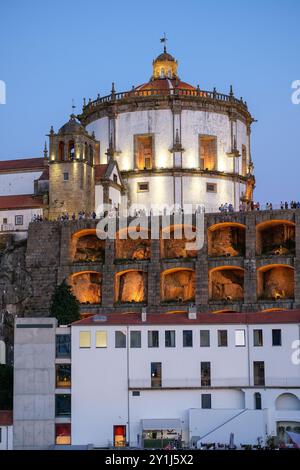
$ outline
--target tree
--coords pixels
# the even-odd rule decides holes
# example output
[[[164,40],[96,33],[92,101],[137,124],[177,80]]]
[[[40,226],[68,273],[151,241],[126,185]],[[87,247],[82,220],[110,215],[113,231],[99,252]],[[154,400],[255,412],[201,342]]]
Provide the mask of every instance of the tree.
[[[76,298],[71,291],[71,287],[64,281],[58,286],[56,286],[52,299],[50,310],[50,315],[58,320],[58,325],[67,325],[75,321],[80,319],[80,308],[79,303]]]
[[[0,364],[0,410],[11,410],[13,407],[13,367],[9,365]]]

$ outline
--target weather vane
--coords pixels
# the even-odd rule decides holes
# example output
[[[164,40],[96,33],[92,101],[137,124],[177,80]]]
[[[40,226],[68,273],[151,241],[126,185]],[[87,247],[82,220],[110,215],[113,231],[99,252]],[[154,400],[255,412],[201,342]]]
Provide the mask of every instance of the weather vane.
[[[160,38],[160,42],[163,43],[164,43],[164,53],[166,53],[166,48],[167,40],[168,40],[165,32],[162,38]]]
[[[75,110],[76,106],[75,107],[74,99],[72,99],[72,114],[75,114]]]

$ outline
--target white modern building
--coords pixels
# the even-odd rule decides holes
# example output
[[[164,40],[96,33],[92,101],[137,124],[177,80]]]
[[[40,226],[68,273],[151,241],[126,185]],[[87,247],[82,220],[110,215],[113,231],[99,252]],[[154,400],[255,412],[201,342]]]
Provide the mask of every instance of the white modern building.
[[[96,315],[76,322],[69,328],[56,328],[55,319],[17,319],[15,335],[14,448],[45,448],[55,444],[89,445],[96,447],[124,446],[141,447],[164,447],[170,439],[178,445],[193,447],[200,443],[228,444],[232,432],[236,446],[263,443],[271,435],[280,443],[288,442],[287,431],[300,433],[300,360],[299,345],[300,311],[296,310],[283,312],[238,314],[159,314],[116,313],[105,316]]]
[[[13,446],[13,412],[10,410],[0,410],[0,451],[7,450],[12,450]]]

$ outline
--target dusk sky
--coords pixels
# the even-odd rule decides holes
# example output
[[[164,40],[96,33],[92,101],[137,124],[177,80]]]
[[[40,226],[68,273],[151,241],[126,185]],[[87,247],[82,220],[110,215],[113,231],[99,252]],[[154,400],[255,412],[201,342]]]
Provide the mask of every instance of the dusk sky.
[[[242,96],[247,102],[250,111],[257,121],[252,127],[252,152],[257,180],[255,198],[261,202],[300,199],[299,187],[300,157],[300,105],[291,104],[292,82],[300,78],[300,0],[254,0],[246,2],[225,0],[188,0],[184,2],[154,0],[150,2],[132,1],[71,0],[33,1],[0,0],[0,80],[5,81],[7,89],[6,105],[0,105],[0,160],[41,156],[46,135],[53,124],[55,131],[68,119],[74,98],[77,114],[81,111],[83,97],[95,99],[98,92],[103,96],[110,93],[112,80],[118,91],[123,91],[149,80],[152,69],[152,60],[163,50],[159,40],[165,31],[168,38],[168,51],[178,59],[180,79],[206,90],[215,88],[227,94],[232,83],[236,97]]]

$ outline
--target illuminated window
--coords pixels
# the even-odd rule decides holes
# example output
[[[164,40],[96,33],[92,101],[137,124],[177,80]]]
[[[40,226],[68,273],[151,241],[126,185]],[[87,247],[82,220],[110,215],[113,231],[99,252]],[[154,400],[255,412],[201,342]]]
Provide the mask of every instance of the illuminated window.
[[[91,335],[90,331],[82,331],[78,334],[80,335],[79,341],[80,345],[80,348],[90,348],[91,346]]]
[[[15,225],[23,225],[23,215],[16,215],[15,218]]]
[[[135,157],[135,161],[136,167],[140,170],[148,170],[153,168],[153,135],[136,135],[134,137]]]
[[[206,192],[216,193],[217,191],[217,184],[213,183],[206,183]]]
[[[245,346],[245,330],[235,330],[235,346]]]
[[[152,362],[151,365],[151,387],[154,388],[160,388],[162,385],[162,363],[160,362]]]
[[[204,170],[208,170],[212,171],[217,169],[217,138],[214,136],[204,135],[199,136],[200,159],[200,168]]]
[[[107,332],[105,331],[96,331],[96,348],[106,348],[107,346]]]
[[[149,190],[149,183],[147,182],[139,182],[138,185],[138,192],[148,192]]]
[[[55,427],[55,443],[58,445],[70,445],[71,443],[71,424],[69,423],[65,423],[63,424],[56,424]]]
[[[69,364],[57,364],[56,367],[56,388],[70,388],[71,386],[71,365]]]

